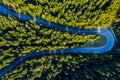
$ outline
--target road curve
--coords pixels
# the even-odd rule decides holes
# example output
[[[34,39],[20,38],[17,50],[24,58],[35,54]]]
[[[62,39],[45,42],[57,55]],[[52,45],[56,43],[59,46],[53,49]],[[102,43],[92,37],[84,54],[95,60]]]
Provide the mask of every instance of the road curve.
[[[115,40],[113,34],[108,30],[103,28],[99,30],[101,31],[99,33],[98,30],[99,29],[87,30],[76,28],[69,27],[60,25],[55,23],[51,23],[47,21],[42,19],[36,18],[35,20],[36,24],[41,24],[48,28],[51,28],[57,30],[65,31],[71,33],[83,34],[83,33],[87,35],[93,34],[97,34],[105,36],[107,39],[107,41],[105,45],[103,46],[97,47],[93,47],[79,48],[81,47],[75,48],[70,48],[57,50],[53,51],[49,51],[35,52],[30,53],[25,56],[20,57],[16,60],[13,62],[8,66],[0,71],[0,79],[3,76],[12,69],[16,66],[22,62],[26,61],[25,60],[39,56],[48,55],[58,54],[62,53],[67,54],[71,53],[75,54],[80,53],[104,53],[110,51],[113,47],[115,43]],[[34,20],[34,18],[30,16],[22,14],[18,14],[18,13],[13,11],[6,8],[1,5],[0,6],[0,14],[4,15],[5,16],[10,15],[16,18],[17,19],[22,20],[20,21],[25,21]]]

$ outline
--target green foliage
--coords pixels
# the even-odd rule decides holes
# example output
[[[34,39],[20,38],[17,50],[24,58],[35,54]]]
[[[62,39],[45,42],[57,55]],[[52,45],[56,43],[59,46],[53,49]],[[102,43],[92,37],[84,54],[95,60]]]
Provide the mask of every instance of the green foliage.
[[[36,79],[47,80],[52,80],[56,79],[61,80],[61,79],[65,80],[65,79],[69,80],[70,79],[74,80],[79,79],[91,79],[89,80],[98,79],[104,79],[102,80],[109,79],[118,79],[120,78],[119,74],[120,70],[120,62],[118,58],[117,60],[117,55],[109,53],[107,54],[100,55],[94,54],[89,55],[85,54],[71,55],[72,54],[66,55],[60,55],[46,56],[40,57],[25,61],[25,62],[19,65],[9,73],[6,74],[3,78],[3,79],[7,79],[7,76],[9,76],[9,79],[27,79],[32,80]],[[114,59],[116,60],[113,60]]]
[[[120,4],[120,0],[101,0],[97,1],[99,0],[60,0],[62,1],[58,0],[31,0],[33,1],[25,0],[2,0],[5,5],[9,6],[9,8],[14,10],[20,13],[26,14],[30,15],[34,17],[39,17],[46,20],[50,22],[53,22],[70,26],[74,27],[78,27],[83,28],[90,29],[98,27],[109,27],[111,23],[115,21],[116,17],[116,13],[120,7],[119,4]]]
[[[12,61],[18,57],[23,56],[31,52],[40,52],[45,50],[49,50],[51,51],[59,49],[64,49],[70,47],[72,48],[77,47],[83,47],[85,42],[93,40],[97,40],[95,39],[100,37],[99,36],[93,35],[87,35],[89,36],[84,35],[70,34],[66,32],[56,31],[52,29],[48,29],[40,25],[35,24],[34,21],[31,21],[23,23],[16,20],[10,16],[7,17],[3,16],[0,15],[0,41],[1,39],[0,46],[0,63],[1,61],[0,69],[3,69],[4,67],[9,65]]]

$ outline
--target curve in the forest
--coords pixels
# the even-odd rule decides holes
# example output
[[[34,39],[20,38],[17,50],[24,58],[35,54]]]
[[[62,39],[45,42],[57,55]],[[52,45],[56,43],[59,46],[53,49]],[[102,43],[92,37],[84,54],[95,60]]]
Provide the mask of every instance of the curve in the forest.
[[[19,58],[13,62],[8,66],[0,71],[0,77],[4,76],[4,75],[16,66],[22,62],[23,62],[28,59],[33,58],[37,56],[47,55],[49,54],[54,55],[52,54],[57,54],[61,53],[61,52],[66,54],[71,53],[77,54],[78,53],[104,53],[110,51],[113,47],[115,43],[115,40],[113,34],[108,30],[103,28],[98,31],[98,29],[88,30],[76,28],[69,27],[60,25],[55,23],[51,23],[45,20],[38,18],[35,19],[36,24],[41,24],[46,27],[49,28],[51,28],[57,30],[65,31],[71,33],[75,33],[79,34],[79,35],[84,33],[84,34],[88,35],[93,34],[97,34],[105,36],[107,39],[107,41],[105,45],[104,46],[96,47],[90,47],[82,48],[80,47],[76,48],[72,48],[62,49],[49,52],[51,51],[35,52],[33,52],[29,54],[28,54],[25,56],[23,56]],[[5,16],[11,15],[12,16],[22,21],[25,21],[34,20],[34,18],[30,16],[22,14],[18,14],[18,13],[8,9],[1,5],[0,6],[0,14],[4,15]]]

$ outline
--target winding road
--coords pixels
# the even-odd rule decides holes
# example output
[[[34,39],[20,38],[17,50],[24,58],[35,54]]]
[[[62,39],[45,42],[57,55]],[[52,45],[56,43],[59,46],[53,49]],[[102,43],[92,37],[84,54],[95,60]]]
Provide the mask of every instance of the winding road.
[[[80,35],[84,33],[87,35],[96,34],[102,35],[106,37],[107,41],[105,45],[104,46],[96,47],[92,47],[80,48],[82,47],[75,48],[71,48],[63,49],[52,51],[34,52],[32,52],[28,54],[25,56],[20,57],[13,62],[8,66],[0,71],[0,79],[3,76],[12,69],[22,62],[26,61],[25,60],[39,56],[46,55],[50,55],[63,53],[65,54],[74,53],[72,54],[83,53],[104,53],[109,51],[113,48],[115,43],[115,39],[113,33],[112,33],[108,30],[103,28],[98,31],[98,29],[88,30],[87,30],[76,28],[69,27],[60,25],[55,23],[51,23],[47,21],[42,19],[36,18],[35,20],[36,24],[41,24],[48,28],[51,28],[57,30],[65,31],[71,33],[76,33]],[[1,5],[0,6],[0,14],[6,16],[10,15],[16,18],[17,19],[22,20],[20,21],[25,21],[34,20],[34,18],[30,16],[22,14],[18,14],[18,13],[8,9],[5,7]]]

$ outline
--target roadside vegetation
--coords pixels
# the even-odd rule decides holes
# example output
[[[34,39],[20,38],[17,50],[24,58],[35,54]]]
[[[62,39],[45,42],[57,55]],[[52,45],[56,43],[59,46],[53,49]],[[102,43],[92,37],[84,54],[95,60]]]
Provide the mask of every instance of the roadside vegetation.
[[[118,0],[98,0],[100,1],[96,0],[2,0],[4,4],[8,6],[11,9],[19,13],[26,14],[31,16],[35,18],[38,17],[46,20],[50,22],[53,22],[58,23],[64,25],[62,24],[72,27],[78,27],[87,29],[91,29],[99,27],[109,27],[113,21],[114,22],[116,19],[116,15],[118,10],[120,6],[119,7],[120,1]]]
[[[66,32],[58,31],[56,31],[52,29],[48,29],[42,26],[43,25],[38,25],[34,23],[35,22],[31,20],[28,22],[20,22],[13,18],[14,17],[9,16],[5,17],[5,16],[0,15],[0,62],[2,62],[0,66],[0,70],[1,69],[6,66],[12,61],[16,58],[22,56],[24,56],[29,53],[34,52],[39,52],[47,50],[52,51],[60,49],[72,48],[79,47],[84,47],[86,42],[88,41],[92,41],[92,42],[98,39],[99,37],[100,36],[92,35],[84,35],[70,34]]]

